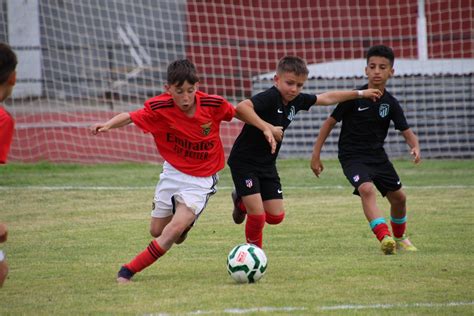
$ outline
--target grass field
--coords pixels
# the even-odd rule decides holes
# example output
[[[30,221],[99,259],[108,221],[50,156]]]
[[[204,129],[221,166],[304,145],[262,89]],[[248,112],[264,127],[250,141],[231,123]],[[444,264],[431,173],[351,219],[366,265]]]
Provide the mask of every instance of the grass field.
[[[212,199],[185,243],[175,247],[155,264],[135,276],[133,284],[117,285],[114,279],[119,267],[145,248],[152,238],[148,235],[149,213],[154,189],[161,167],[157,165],[126,164],[114,165],[53,165],[45,163],[32,165],[10,164],[0,168],[0,220],[8,223],[10,230],[9,241],[0,247],[6,252],[11,271],[8,279],[0,292],[0,315],[64,315],[87,314],[180,315],[225,315],[234,314],[257,315],[348,315],[474,315],[474,196],[474,161],[425,161],[417,167],[406,161],[395,161],[408,197],[409,218],[408,231],[419,252],[384,256],[364,219],[358,198],[353,196],[337,162],[328,161],[321,179],[315,179],[305,160],[281,160],[279,166],[285,197],[287,216],[280,226],[266,226],[264,234],[264,248],[269,260],[266,275],[257,284],[237,285],[227,274],[225,263],[228,251],[235,245],[244,241],[243,227],[232,223],[230,193],[232,185],[228,169],[221,171],[220,190]],[[388,213],[387,201],[380,199],[379,204]]]

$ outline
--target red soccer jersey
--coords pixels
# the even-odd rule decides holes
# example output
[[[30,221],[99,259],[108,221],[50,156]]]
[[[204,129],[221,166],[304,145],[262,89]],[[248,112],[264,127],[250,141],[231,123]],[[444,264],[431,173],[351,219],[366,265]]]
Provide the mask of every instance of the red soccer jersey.
[[[177,106],[169,93],[164,93],[146,101],[144,108],[130,113],[131,121],[144,131],[152,134],[159,152],[163,158],[178,170],[189,175],[203,177],[211,176],[223,168],[225,164],[225,157],[220,135],[220,121],[231,121],[235,114],[235,108],[226,100],[220,96],[212,95],[197,91],[195,96],[196,110],[193,117],[187,117]]]
[[[6,163],[8,154],[9,152],[13,137],[14,129],[14,121],[11,116],[4,108],[0,107],[0,164]]]

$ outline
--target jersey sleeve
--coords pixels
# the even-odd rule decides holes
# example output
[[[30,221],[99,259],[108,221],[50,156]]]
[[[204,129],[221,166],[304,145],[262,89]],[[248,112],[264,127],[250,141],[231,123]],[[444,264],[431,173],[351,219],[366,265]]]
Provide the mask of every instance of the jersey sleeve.
[[[267,90],[257,94],[251,97],[250,101],[253,103],[254,109],[257,113],[260,112],[264,112],[270,108],[276,105],[278,101],[278,95],[276,92],[275,94],[276,90],[271,88]]]
[[[332,117],[338,122],[340,122],[343,118],[346,112],[353,106],[353,102],[349,101],[345,101],[347,102],[342,102],[338,104],[331,114],[331,118]]]
[[[300,95],[302,98],[302,105],[301,109],[304,110],[308,111],[311,107],[311,106],[315,105],[317,100],[317,96],[314,94],[301,93]]]
[[[143,132],[148,133],[152,133],[156,132],[156,128],[159,127],[157,123],[159,119],[157,112],[152,110],[150,107],[149,101],[146,101],[144,107],[144,108],[132,112],[128,112],[133,123],[140,128]]]
[[[400,105],[398,101],[394,103],[393,114],[392,119],[394,123],[395,129],[402,131],[407,130],[409,127],[405,116],[403,110]]]
[[[223,121],[231,121],[235,115],[236,111],[234,106],[229,102],[226,99],[222,98],[222,100],[221,107],[219,107],[218,120]]]

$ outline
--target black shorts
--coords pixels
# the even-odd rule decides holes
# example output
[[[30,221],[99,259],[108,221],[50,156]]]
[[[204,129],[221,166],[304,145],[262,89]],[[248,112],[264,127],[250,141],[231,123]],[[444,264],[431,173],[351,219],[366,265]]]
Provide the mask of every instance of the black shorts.
[[[341,164],[344,173],[346,177],[356,190],[352,193],[359,196],[358,188],[362,183],[369,182],[373,182],[373,183],[381,194],[385,197],[388,191],[398,191],[402,186],[400,179],[391,162],[387,161],[382,163],[343,162]]]
[[[283,199],[282,189],[281,186],[280,179],[275,165],[271,167],[263,168],[231,168],[231,174],[236,190],[238,196],[245,196],[260,193],[263,201],[274,199]]]

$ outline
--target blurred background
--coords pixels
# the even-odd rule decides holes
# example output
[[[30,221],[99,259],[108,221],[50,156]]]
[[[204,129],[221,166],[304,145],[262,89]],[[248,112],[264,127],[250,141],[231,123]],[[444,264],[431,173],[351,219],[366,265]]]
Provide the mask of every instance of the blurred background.
[[[106,120],[121,111],[132,111],[141,107],[146,99],[162,92],[168,63],[179,58],[188,58],[196,64],[201,78],[201,90],[226,97],[234,105],[256,93],[271,87],[274,70],[279,59],[286,55],[298,55],[307,61],[311,73],[303,91],[317,94],[336,89],[353,89],[364,83],[365,54],[370,46],[380,44],[391,46],[396,54],[395,75],[389,82],[388,89],[401,103],[410,125],[419,137],[424,158],[453,158],[472,159],[474,152],[474,0],[402,0],[398,1],[366,0],[301,0],[287,1],[275,0],[247,1],[121,0],[0,0],[0,41],[9,43],[19,56],[18,81],[12,97],[4,105],[16,120],[16,130],[9,158],[9,162],[35,162],[40,161],[86,163],[121,162],[162,162],[151,137],[132,125],[101,136],[89,136],[88,127],[93,123]],[[308,113],[300,112],[286,133],[280,158],[310,157],[315,138],[322,123],[335,107],[313,107]],[[392,128],[387,139],[386,148],[391,157],[408,158],[408,149],[402,137]],[[227,154],[241,128],[241,122],[222,123],[221,132]],[[322,153],[327,157],[337,157],[337,127],[327,141]]]

